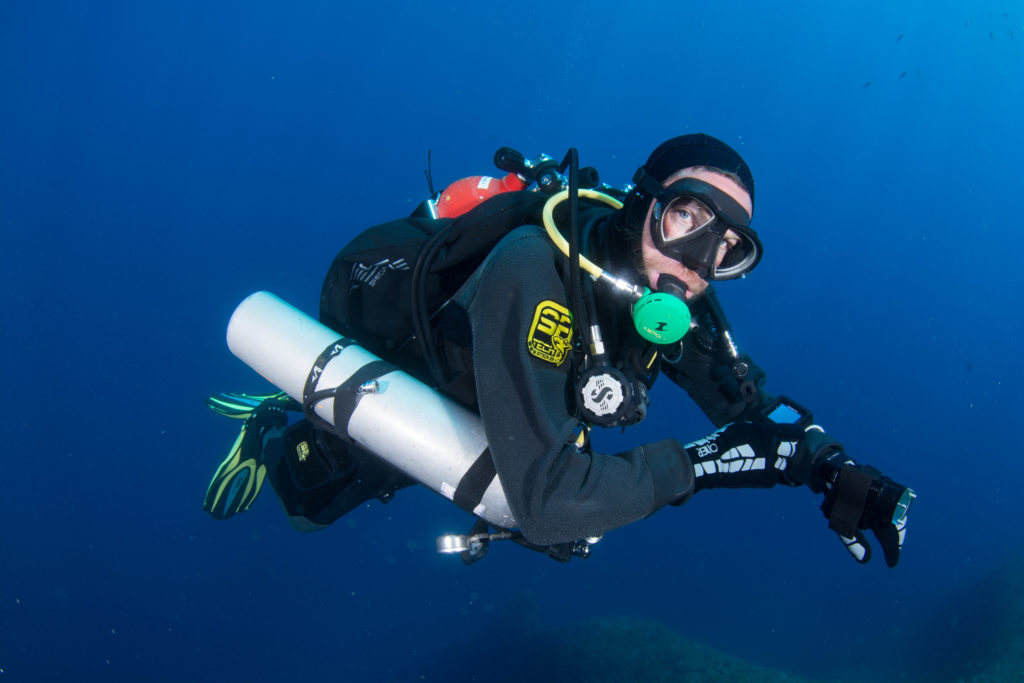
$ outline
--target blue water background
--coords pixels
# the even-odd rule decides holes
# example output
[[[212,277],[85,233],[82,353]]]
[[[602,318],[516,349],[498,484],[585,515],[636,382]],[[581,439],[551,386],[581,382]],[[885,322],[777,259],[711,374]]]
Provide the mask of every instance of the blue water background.
[[[593,617],[627,615],[653,619],[682,634],[751,661],[803,674],[886,680],[967,666],[952,642],[979,582],[1020,548],[1020,287],[1024,8],[1014,2],[784,2],[492,3],[42,2],[0,3],[0,359],[4,434],[0,488],[0,681],[399,680],[501,680],[521,634]],[[606,536],[590,560],[561,565],[509,544],[471,568],[432,552],[436,534],[469,529],[467,516],[427,490],[403,491],[390,506],[367,505],[318,535],[295,534],[269,489],[243,516],[217,523],[200,510],[204,488],[238,427],[203,407],[207,393],[268,386],[227,352],[223,329],[234,306],[251,291],[268,289],[314,314],[323,273],[337,250],[363,227],[406,214],[425,196],[425,152],[432,148],[435,183],[493,171],[491,156],[502,145],[560,157],[570,144],[612,184],[623,185],[657,142],[696,130],[716,135],[738,147],[756,173],[756,221],[767,255],[752,278],[718,287],[741,346],[769,371],[769,389],[803,401],[854,456],[920,491],[899,569],[850,561],[806,490],[712,492]],[[668,381],[655,388],[652,417],[611,445],[703,436],[711,425]]]

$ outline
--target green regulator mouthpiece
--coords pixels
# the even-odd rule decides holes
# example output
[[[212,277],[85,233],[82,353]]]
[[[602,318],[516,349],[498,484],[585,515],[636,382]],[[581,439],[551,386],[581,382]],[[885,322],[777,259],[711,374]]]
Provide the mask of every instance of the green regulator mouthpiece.
[[[633,305],[632,316],[637,331],[644,339],[656,344],[672,344],[680,341],[689,330],[691,323],[691,314],[685,302],[676,296],[665,292],[653,292],[645,288],[645,293]]]

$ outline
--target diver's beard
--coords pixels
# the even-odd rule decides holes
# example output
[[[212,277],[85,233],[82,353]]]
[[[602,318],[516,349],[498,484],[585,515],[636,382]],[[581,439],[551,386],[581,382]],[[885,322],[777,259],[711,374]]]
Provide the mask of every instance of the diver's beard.
[[[637,240],[633,245],[629,254],[630,264],[634,272],[640,275],[643,281],[640,285],[653,289],[652,280],[648,269],[644,261],[642,240]]]

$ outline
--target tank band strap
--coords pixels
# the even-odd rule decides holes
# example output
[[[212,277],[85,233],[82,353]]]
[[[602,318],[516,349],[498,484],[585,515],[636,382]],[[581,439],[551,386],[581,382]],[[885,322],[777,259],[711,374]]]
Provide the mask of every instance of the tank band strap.
[[[351,442],[351,436],[348,432],[348,425],[362,395],[360,388],[367,383],[399,369],[388,361],[376,360],[361,367],[334,390],[334,433],[340,436],[347,436]]]
[[[362,394],[360,390],[363,385],[398,369],[392,364],[382,360],[373,361],[359,368],[339,386],[329,389],[318,390],[317,386],[327,364],[349,346],[354,344],[354,340],[342,337],[325,349],[319,356],[311,369],[304,386],[302,407],[304,415],[312,422],[342,438],[352,439],[348,433],[348,424]],[[334,399],[334,429],[314,411],[319,402],[329,398]]]
[[[329,362],[355,341],[345,337],[341,337],[329,345],[317,358],[306,379],[303,391],[303,407],[307,417],[311,417],[312,407],[310,407],[311,400],[324,369]]]
[[[457,486],[452,499],[455,504],[465,511],[475,514],[475,510],[482,500],[485,492],[497,475],[493,459],[489,448],[485,448],[466,472]]]

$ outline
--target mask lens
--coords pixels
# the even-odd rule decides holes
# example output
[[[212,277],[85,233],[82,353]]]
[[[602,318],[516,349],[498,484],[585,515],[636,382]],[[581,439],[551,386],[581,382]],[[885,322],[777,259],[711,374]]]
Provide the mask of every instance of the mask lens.
[[[693,197],[684,195],[671,200],[662,213],[660,222],[662,242],[667,245],[693,234],[712,223],[716,217],[714,212],[704,203]]]
[[[655,194],[656,200],[649,230],[656,249],[706,279],[723,280],[741,277],[755,267],[761,258],[761,244],[755,231],[750,228],[748,212],[729,194],[698,178],[684,177]],[[738,242],[730,237],[729,230],[740,238]],[[726,252],[722,254],[720,249],[727,244]]]
[[[740,240],[730,241],[725,242],[726,247],[726,251],[719,268],[726,270],[739,266],[749,255],[748,250],[744,250]]]
[[[760,259],[760,243],[756,239],[756,234],[752,237],[744,236],[740,241],[729,248],[721,262],[714,270],[714,279],[721,280],[739,277],[748,272],[755,266]]]

